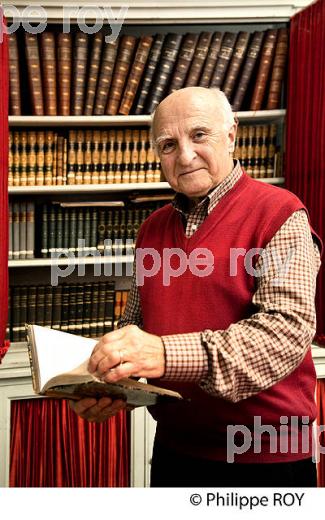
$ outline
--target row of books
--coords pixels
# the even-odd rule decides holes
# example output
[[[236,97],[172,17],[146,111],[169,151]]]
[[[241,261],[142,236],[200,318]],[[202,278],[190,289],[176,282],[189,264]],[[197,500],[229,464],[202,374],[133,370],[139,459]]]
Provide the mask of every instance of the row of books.
[[[273,124],[269,125],[259,125],[239,126],[237,132],[234,158],[239,159],[247,174],[254,178],[271,178],[281,176],[280,163],[279,158],[281,155],[276,143],[277,137],[277,125]]]
[[[9,202],[9,260],[53,257],[59,253],[68,255],[72,253],[80,257],[96,253],[108,255],[116,255],[133,254],[134,246],[138,231],[141,225],[151,212],[163,205],[166,201],[143,205],[139,208],[109,208],[115,202],[109,203],[103,202],[85,203],[42,204],[35,207],[35,202]],[[124,205],[122,201],[114,204]],[[93,207],[95,203],[98,207]]]
[[[8,182],[9,186],[25,186],[95,184],[160,182],[161,178],[160,162],[150,141],[148,129],[112,129],[107,131],[89,130],[70,130],[67,137],[52,131],[20,131],[10,132],[9,139],[9,175]]]
[[[23,71],[27,71],[29,82],[29,101],[26,111],[35,115],[120,115],[151,113],[167,94],[183,87],[192,86],[217,87],[223,90],[232,104],[235,111],[242,109],[246,94],[248,94],[248,105],[251,110],[279,108],[282,83],[284,77],[288,43],[288,30],[284,28],[253,32],[208,32],[180,34],[173,33],[140,36],[126,35],[118,37],[115,42],[107,42],[103,30],[91,35],[78,31],[74,33],[58,33],[46,31],[38,35],[25,32],[17,37],[17,32],[10,35],[9,55],[10,63],[10,100],[11,114],[18,115],[22,113],[22,93]]]
[[[9,287],[9,310],[7,330],[7,338],[14,342],[25,341],[25,324],[36,324],[75,334],[91,337],[99,337],[113,329],[122,315],[126,304],[128,291],[115,291],[115,282],[98,282],[100,283],[64,284],[53,287],[49,285],[17,285]]]

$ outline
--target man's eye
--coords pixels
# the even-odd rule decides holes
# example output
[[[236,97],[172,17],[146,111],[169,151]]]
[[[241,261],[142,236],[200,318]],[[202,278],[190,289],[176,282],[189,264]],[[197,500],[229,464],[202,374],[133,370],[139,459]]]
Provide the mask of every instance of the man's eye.
[[[167,153],[173,150],[174,146],[174,143],[172,142],[166,142],[161,145],[161,150],[163,153]]]
[[[203,139],[205,136],[204,132],[198,131],[200,132],[196,132],[194,135],[194,138],[198,140]]]

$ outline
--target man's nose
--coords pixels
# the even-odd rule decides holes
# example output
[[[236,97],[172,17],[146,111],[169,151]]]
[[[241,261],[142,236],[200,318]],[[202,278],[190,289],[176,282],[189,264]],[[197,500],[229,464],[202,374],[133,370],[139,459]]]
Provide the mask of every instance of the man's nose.
[[[179,147],[179,151],[178,160],[179,164],[183,165],[187,165],[190,164],[195,157],[196,153],[191,143],[182,143]]]

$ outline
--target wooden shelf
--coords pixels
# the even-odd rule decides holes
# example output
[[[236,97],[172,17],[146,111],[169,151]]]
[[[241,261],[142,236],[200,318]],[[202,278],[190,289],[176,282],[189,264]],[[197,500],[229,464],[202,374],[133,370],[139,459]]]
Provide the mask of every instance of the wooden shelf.
[[[108,255],[104,256],[97,256],[79,257],[75,256],[70,258],[65,257],[55,258],[40,258],[16,260],[8,260],[8,267],[12,268],[15,267],[41,267],[48,266],[89,265],[95,265],[112,264],[116,265],[123,264],[133,264],[134,259],[134,255],[115,256]]]
[[[8,191],[10,195],[41,194],[57,194],[61,193],[69,195],[75,193],[97,193],[138,191],[161,190],[171,190],[170,185],[166,182],[159,182],[155,183],[142,183],[114,184],[82,185],[43,186],[23,186],[9,187]],[[257,179],[263,182],[278,185],[283,184],[285,179],[282,177],[278,177],[272,178]]]
[[[9,127],[16,127],[21,126],[26,127],[61,127],[84,126],[106,127],[117,126],[142,126],[140,125],[150,126],[151,116],[147,115],[113,116],[37,116],[27,115],[25,116],[9,116]],[[244,111],[235,113],[240,121],[278,121],[284,118],[286,112],[284,108],[277,110]]]
[[[178,21],[182,23],[193,23],[197,24],[207,22],[212,23],[241,22],[243,18],[247,22],[272,22],[287,21],[305,6],[313,0],[270,0],[262,2],[258,0],[251,0],[243,2],[242,0],[203,0],[198,4],[197,0],[161,0],[157,1],[147,0],[132,0],[127,6],[123,14],[120,23],[135,24],[157,24],[170,23],[174,24]],[[63,6],[52,0],[47,0],[41,3],[46,12],[48,22],[62,22],[64,14],[64,8],[69,10],[69,17],[72,24],[77,22],[78,9],[85,8],[84,17],[89,21],[95,20],[96,14],[94,8],[103,9],[108,6],[112,9],[114,17],[118,16],[121,6],[120,0],[110,0],[109,4],[95,0],[87,0],[84,7],[82,2],[70,0]],[[17,0],[13,3],[21,14],[21,19],[24,19],[23,9],[26,5],[33,6],[39,6],[39,0]],[[28,21],[39,21],[42,14],[36,10],[28,16]],[[9,7],[4,6],[4,14],[9,18],[13,15]],[[113,22],[107,19],[108,15],[103,12],[102,21],[106,24]]]

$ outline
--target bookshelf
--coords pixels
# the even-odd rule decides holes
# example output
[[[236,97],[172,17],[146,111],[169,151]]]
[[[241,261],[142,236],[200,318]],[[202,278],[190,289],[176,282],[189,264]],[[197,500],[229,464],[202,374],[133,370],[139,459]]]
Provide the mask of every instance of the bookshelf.
[[[221,25],[223,31],[234,25],[238,31],[248,23],[257,28],[260,23],[264,27],[279,24],[286,25],[291,17],[300,9],[311,2],[305,0],[260,2],[256,0],[247,1],[225,0],[218,2],[214,0],[205,0],[197,6],[197,0],[152,2],[148,0],[132,1],[125,14],[126,33],[139,34],[139,25],[149,35],[152,26],[156,29],[164,25],[164,31],[172,31],[174,26],[181,27],[184,34],[192,26],[200,27],[201,32]],[[27,397],[32,395],[29,366],[27,360],[26,344],[22,343],[13,343],[4,363],[0,367],[0,385],[6,389],[0,402],[3,406],[2,416],[8,428],[1,430],[0,444],[3,450],[0,454],[0,485],[8,485],[9,451],[9,437],[10,399]],[[36,200],[48,200],[52,197],[60,196],[62,200],[72,196],[76,199],[90,195],[95,197],[126,196],[133,192],[165,192],[171,190],[166,182],[154,183],[128,183],[85,185],[43,186],[10,186],[9,195],[11,199],[17,196],[21,201],[26,196],[31,196]],[[115,127],[150,127],[150,115],[108,116],[36,116],[28,115],[16,116],[10,115],[9,120],[10,130],[29,129],[41,130],[51,128],[61,129],[78,128],[98,128],[103,129]],[[131,485],[136,486],[148,486],[149,464],[149,452],[148,447],[152,441],[152,423],[146,412],[142,409],[133,411],[131,425]],[[47,280],[52,260],[48,258],[37,258],[28,260],[9,260],[11,282],[22,284],[24,279],[34,282]],[[108,3],[91,0],[84,2],[63,2],[61,6],[51,0],[44,0],[42,4],[47,16],[48,28],[53,24],[62,23],[64,6],[71,7],[70,16],[71,24],[77,23],[77,11],[84,3],[89,9],[86,18],[90,23],[94,18],[93,8],[104,9]],[[285,121],[285,108],[275,110],[241,111],[236,114],[240,122],[251,124],[266,124],[277,123],[282,128]],[[133,256],[127,256],[95,259],[91,258],[82,259],[82,263],[90,267],[95,264],[112,263],[130,265],[133,261]],[[325,357],[316,346],[312,351],[316,359],[318,377],[325,377]],[[26,1],[15,0],[14,4],[23,22],[25,15]],[[283,177],[258,179],[262,181],[280,185],[285,181]],[[111,0],[109,4],[114,13],[118,13],[121,6],[119,1]],[[34,12],[30,11],[29,21],[39,22],[40,16],[36,8]],[[118,288],[124,288],[129,284],[130,278],[123,277]],[[63,266],[67,265],[67,259],[56,259],[57,265]],[[30,0],[28,6],[39,6],[38,0]],[[10,20],[10,11],[5,6],[4,11]],[[282,130],[278,138],[282,141]]]

